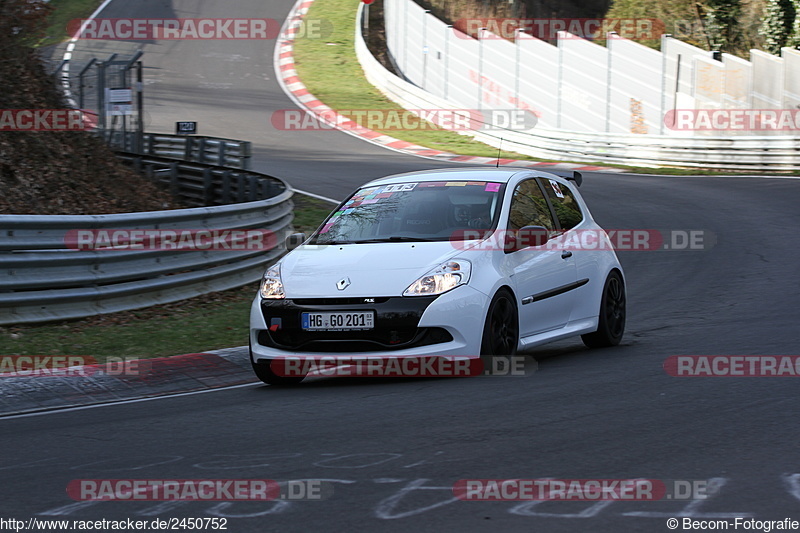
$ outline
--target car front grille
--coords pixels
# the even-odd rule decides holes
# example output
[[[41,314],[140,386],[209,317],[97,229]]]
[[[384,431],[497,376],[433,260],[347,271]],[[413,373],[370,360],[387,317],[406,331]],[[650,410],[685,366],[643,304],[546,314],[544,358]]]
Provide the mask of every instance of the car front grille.
[[[274,329],[259,331],[257,341],[262,345],[289,351],[324,352],[362,352],[396,350],[452,341],[453,337],[445,329],[418,327],[420,319],[425,310],[436,298],[436,296],[411,298],[395,297],[303,299],[289,300],[262,300],[261,310],[268,326],[272,325]],[[306,312],[321,312],[341,311],[373,311],[375,315],[375,327],[369,330],[347,331],[306,331],[301,328],[301,313]]]

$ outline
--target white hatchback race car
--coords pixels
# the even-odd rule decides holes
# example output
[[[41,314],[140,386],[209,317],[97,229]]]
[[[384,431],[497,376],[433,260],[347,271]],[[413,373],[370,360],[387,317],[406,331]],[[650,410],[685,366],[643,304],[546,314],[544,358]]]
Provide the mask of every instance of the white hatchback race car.
[[[596,224],[578,191],[581,175],[566,179],[544,172],[518,168],[470,168],[414,172],[386,177],[367,183],[345,200],[310,237],[296,233],[287,239],[288,254],[266,271],[250,312],[250,356],[256,375],[267,384],[294,384],[304,379],[275,372],[272,363],[286,358],[361,355],[386,357],[431,356],[477,357],[514,354],[537,345],[579,335],[588,347],[616,346],[623,336],[626,314],[626,291],[623,271],[606,232]]]

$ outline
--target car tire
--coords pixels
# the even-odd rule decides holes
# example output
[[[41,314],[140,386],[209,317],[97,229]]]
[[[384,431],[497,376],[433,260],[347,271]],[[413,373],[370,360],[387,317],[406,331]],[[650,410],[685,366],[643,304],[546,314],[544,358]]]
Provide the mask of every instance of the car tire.
[[[481,356],[510,356],[516,354],[519,340],[519,327],[518,312],[513,294],[505,289],[501,289],[495,295],[488,309],[483,330],[481,349]]]
[[[306,376],[283,376],[279,375],[273,371],[271,366],[272,360],[256,363],[253,358],[252,349],[250,352],[250,361],[254,372],[259,379],[266,384],[278,386],[289,386],[299,384]]]
[[[626,315],[626,299],[624,282],[619,272],[615,270],[610,273],[606,280],[602,293],[597,331],[581,336],[583,343],[590,348],[598,348],[615,346],[619,344],[624,334]]]

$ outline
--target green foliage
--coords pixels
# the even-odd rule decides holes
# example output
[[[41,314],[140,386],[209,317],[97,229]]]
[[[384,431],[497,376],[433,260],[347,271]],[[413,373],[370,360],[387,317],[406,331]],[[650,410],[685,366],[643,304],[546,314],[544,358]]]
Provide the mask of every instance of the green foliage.
[[[705,20],[705,26],[708,36],[709,45],[712,49],[724,51],[728,52],[732,50],[740,32],[738,21],[741,16],[741,4],[740,0],[708,0],[706,7]]]
[[[30,49],[43,34],[47,23],[47,17],[52,9],[45,0],[1,0],[0,5],[0,56],[3,61],[11,62],[26,58],[30,53]]]
[[[796,13],[792,0],[768,0],[762,24],[760,30],[763,35],[765,40],[764,49],[773,54],[780,54],[780,48],[786,45],[792,32],[794,22]]]
[[[748,58],[750,48],[764,48],[764,37],[759,31],[765,12],[765,4],[768,0],[615,0],[605,17],[613,18],[655,18],[662,22],[663,31],[682,41],[707,50],[717,50]],[[658,49],[661,44],[656,41],[641,43]],[[787,2],[800,0],[781,0]]]
[[[787,41],[786,45],[795,48],[800,48],[800,0],[793,0],[792,3],[795,11],[795,15],[792,27],[791,33]]]
[[[689,0],[614,0],[605,18],[619,18],[623,19],[634,18],[639,19],[644,18],[655,19],[661,22],[657,26],[664,33],[671,34],[675,37],[696,46],[703,47],[707,45],[703,23],[693,2]],[[640,43],[658,49],[660,45],[660,40],[651,40]]]

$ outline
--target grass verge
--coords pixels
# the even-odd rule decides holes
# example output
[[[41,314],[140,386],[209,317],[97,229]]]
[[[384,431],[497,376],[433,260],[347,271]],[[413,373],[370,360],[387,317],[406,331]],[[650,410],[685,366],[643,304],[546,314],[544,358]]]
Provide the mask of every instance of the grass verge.
[[[48,18],[48,24],[45,35],[38,44],[39,47],[58,44],[69,37],[68,27],[70,20],[88,18],[101,3],[102,0],[50,0],[50,4],[53,9]]]
[[[145,358],[175,355],[246,345],[250,305],[258,289],[258,282],[239,288],[212,293],[170,304],[156,306],[140,310],[114,313],[66,322],[0,327],[0,358],[4,355],[74,355],[91,356],[101,363],[108,357],[127,356]],[[296,194],[293,198],[295,205],[295,218],[293,225],[296,230],[311,233],[334,207],[328,202]]]
[[[313,95],[335,110],[358,110],[362,109],[401,110],[399,106],[387,98],[366,80],[355,53],[355,28],[358,0],[316,0],[307,13],[307,19],[327,20],[331,23],[333,30],[331,35],[323,39],[306,36],[297,39],[294,48],[295,65],[299,77]],[[423,130],[377,130],[396,138],[430,148],[469,156],[498,157],[497,149],[453,132],[436,128]],[[752,174],[752,171],[720,171],[684,168],[655,168],[627,166],[604,162],[581,162],[582,165],[613,167],[636,173],[666,175],[711,175]],[[503,150],[501,158],[535,161],[549,161]],[[370,9],[382,8],[382,0],[377,0]],[[800,174],[800,172],[785,172],[774,175]]]

